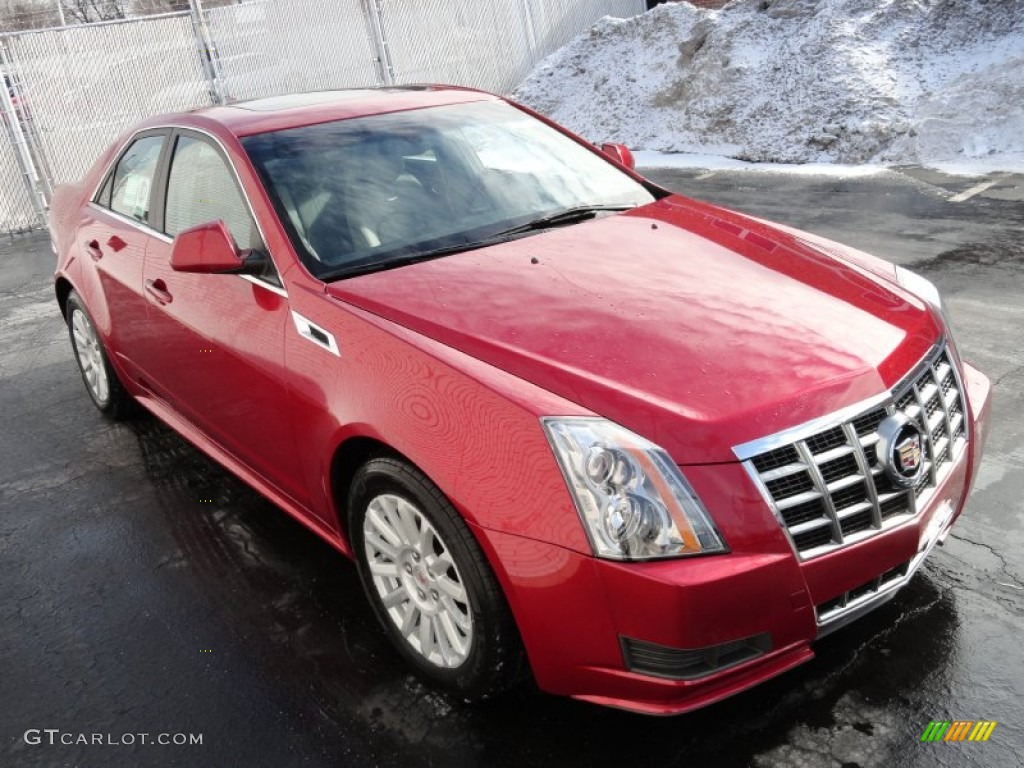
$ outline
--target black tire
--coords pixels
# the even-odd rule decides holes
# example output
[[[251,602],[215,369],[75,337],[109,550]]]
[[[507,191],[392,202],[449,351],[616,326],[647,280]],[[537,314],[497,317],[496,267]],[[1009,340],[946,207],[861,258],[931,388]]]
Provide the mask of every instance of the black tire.
[[[486,699],[512,687],[525,676],[526,665],[520,637],[502,591],[482,551],[465,522],[440,490],[419,470],[403,461],[393,458],[375,458],[363,465],[353,479],[349,495],[349,533],[362,584],[374,611],[396,649],[422,677],[469,700]],[[473,630],[464,660],[454,668],[440,666],[426,658],[411,644],[389,613],[371,576],[364,525],[371,501],[386,494],[409,502],[433,527],[454,562],[461,584],[465,589]],[[402,607],[410,606],[407,598]]]
[[[130,417],[134,412],[134,400],[126,391],[110,363],[105,347],[92,319],[78,294],[73,291],[69,294],[66,304],[66,320],[73,352],[87,392],[95,405],[104,415],[113,420],[123,420]],[[87,371],[89,352],[80,349],[76,336],[74,322],[76,317],[80,317],[95,340],[96,350],[107,384],[105,391],[97,392],[95,386],[90,383]]]

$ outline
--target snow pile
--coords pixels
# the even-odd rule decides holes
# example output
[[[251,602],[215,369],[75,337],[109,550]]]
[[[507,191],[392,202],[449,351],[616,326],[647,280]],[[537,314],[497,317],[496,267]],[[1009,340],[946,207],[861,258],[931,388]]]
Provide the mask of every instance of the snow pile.
[[[992,167],[1024,167],[1024,0],[736,0],[718,12],[697,8],[685,2],[666,5],[627,20],[606,18],[542,62],[512,95],[594,141],[616,141],[647,150],[717,154],[758,162],[922,163],[931,165],[968,160]]]

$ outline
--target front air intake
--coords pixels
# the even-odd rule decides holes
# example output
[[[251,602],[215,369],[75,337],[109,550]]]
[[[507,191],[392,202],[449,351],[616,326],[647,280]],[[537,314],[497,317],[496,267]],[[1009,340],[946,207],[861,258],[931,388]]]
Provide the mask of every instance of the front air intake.
[[[767,632],[754,636],[717,645],[694,649],[678,649],[624,637],[620,638],[626,667],[629,671],[656,677],[684,680],[697,679],[728,668],[763,655],[771,649],[771,638]]]

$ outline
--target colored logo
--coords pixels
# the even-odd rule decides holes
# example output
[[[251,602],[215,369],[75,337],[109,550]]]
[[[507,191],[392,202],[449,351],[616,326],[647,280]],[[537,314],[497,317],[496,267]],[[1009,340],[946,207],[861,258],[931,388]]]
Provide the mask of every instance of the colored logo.
[[[955,741],[959,742],[966,741],[988,741],[997,723],[996,721],[931,721],[924,731],[920,738],[921,742]]]
[[[922,453],[920,434],[909,435],[900,443],[895,446],[895,451],[899,458],[900,468],[903,473],[910,475],[916,473],[921,463]]]
[[[899,487],[908,488],[915,486],[919,482],[924,467],[922,437],[920,429],[902,413],[898,412],[883,420],[878,429],[879,439],[876,445],[876,455],[879,463],[885,470],[890,479]]]

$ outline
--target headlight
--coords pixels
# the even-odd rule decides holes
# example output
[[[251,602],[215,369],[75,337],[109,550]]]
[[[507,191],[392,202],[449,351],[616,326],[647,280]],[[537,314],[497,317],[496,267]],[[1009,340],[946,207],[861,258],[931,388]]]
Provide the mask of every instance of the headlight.
[[[595,554],[599,557],[622,560],[635,560],[727,551],[724,544],[698,498],[674,463],[664,450],[629,430],[603,419],[577,417],[573,418],[544,418],[542,422],[575,502]]]
[[[946,332],[951,344],[953,343],[953,326],[948,312],[937,288],[931,281],[916,273],[897,265],[895,268],[897,281],[904,288],[933,307],[941,316],[946,326]]]

